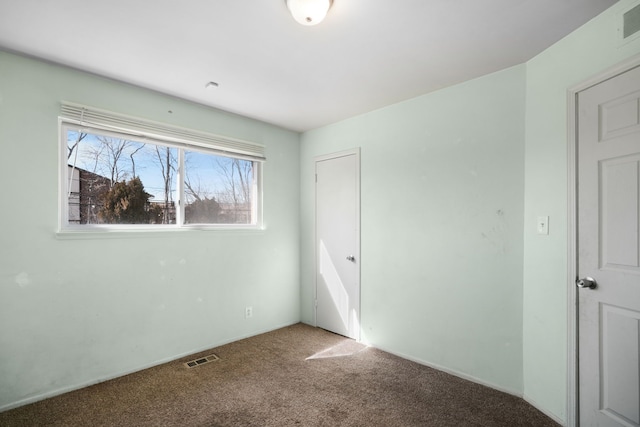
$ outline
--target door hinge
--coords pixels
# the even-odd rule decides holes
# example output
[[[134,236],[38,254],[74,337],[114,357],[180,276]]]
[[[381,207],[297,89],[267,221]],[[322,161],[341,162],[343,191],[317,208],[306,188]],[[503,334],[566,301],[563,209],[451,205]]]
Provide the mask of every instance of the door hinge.
[[[315,174],[315,181],[317,184],[318,180],[318,176],[319,175]]]
[[[314,302],[315,307],[319,306],[318,305],[318,301],[319,300],[315,299]]]

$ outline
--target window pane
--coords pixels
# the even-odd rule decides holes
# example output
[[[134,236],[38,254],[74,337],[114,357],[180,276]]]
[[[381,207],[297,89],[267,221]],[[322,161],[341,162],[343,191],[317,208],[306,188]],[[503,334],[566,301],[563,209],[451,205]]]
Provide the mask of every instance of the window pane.
[[[254,197],[254,163],[250,161],[220,156],[194,151],[185,151],[185,194],[186,198],[185,213],[185,223],[226,224],[254,224],[252,205]]]
[[[175,224],[175,178],[177,167],[177,148],[129,140],[105,135],[73,131],[67,131],[67,143],[69,224]]]

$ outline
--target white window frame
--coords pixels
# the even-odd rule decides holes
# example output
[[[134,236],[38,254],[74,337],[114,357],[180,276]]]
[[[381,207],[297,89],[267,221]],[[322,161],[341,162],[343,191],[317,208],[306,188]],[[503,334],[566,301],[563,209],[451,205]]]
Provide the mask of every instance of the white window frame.
[[[166,231],[187,230],[263,230],[262,205],[263,196],[262,183],[262,164],[265,160],[263,146],[255,143],[215,135],[123,115],[63,101],[61,114],[59,118],[59,221],[58,236],[81,234],[124,232]],[[69,131],[78,131],[125,139],[136,142],[167,146],[178,149],[178,169],[176,175],[177,195],[176,224],[69,224],[69,201],[68,192],[69,180],[67,150],[67,135]],[[253,161],[252,213],[253,223],[247,224],[184,224],[185,213],[184,172],[185,151],[195,151],[208,154]]]

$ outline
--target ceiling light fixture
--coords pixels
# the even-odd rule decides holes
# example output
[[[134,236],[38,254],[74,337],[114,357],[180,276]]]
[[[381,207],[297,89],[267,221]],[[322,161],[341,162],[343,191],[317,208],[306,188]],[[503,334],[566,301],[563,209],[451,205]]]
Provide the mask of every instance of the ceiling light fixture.
[[[322,21],[325,17],[332,4],[332,0],[285,0],[286,4],[294,19],[299,23],[306,26],[316,25]]]

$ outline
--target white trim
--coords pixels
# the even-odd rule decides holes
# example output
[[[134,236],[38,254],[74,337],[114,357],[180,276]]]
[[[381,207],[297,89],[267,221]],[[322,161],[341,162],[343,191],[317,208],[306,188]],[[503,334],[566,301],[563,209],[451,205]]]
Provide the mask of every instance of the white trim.
[[[61,239],[92,238],[108,236],[113,237],[125,237],[141,232],[153,232],[162,233],[175,230],[264,230],[263,207],[263,164],[264,159],[217,149],[200,144],[175,143],[168,139],[157,139],[150,136],[142,136],[138,133],[132,135],[116,131],[111,128],[103,128],[99,126],[83,126],[81,130],[76,127],[78,123],[60,116],[58,120],[59,130],[59,170],[58,183],[59,199],[58,204],[59,208],[57,238]],[[144,144],[151,143],[155,145],[175,148],[178,152],[178,161],[176,179],[176,224],[69,224],[69,198],[68,189],[70,177],[68,168],[69,162],[67,155],[67,135],[69,131],[80,131],[130,140]],[[185,214],[184,170],[185,160],[184,151],[195,151],[207,154],[248,161],[253,164],[253,173],[251,209],[253,222],[244,224],[217,223],[213,224],[184,224]]]
[[[227,339],[213,343],[172,356],[167,357],[150,363],[146,363],[137,367],[95,379],[64,387],[51,391],[35,395],[0,407],[0,412],[2,412],[33,403],[93,385],[121,377],[163,364],[172,362],[190,355],[199,353],[229,344],[237,341],[270,332],[297,324],[297,321],[292,323],[287,323],[271,328],[263,329],[247,334],[240,335],[230,339]]]
[[[454,369],[448,368],[438,364],[429,362],[422,359],[399,352],[393,351],[386,348],[367,343],[363,343],[372,347],[388,353],[402,358],[437,370],[480,385],[485,386],[498,391],[503,392],[516,397],[523,398],[523,395],[521,391],[516,390],[498,385],[489,381],[484,380]]]
[[[564,421],[559,418],[554,414],[550,412],[545,410],[542,405],[540,405],[534,400],[530,398],[526,395],[522,396],[523,400],[527,402],[529,404],[534,407],[545,415],[550,418],[557,423],[562,426],[564,426],[569,425],[564,423]]]
[[[578,139],[577,128],[577,97],[578,93],[607,80],[640,66],[640,55],[635,55],[620,63],[615,65],[568,89],[567,94],[567,116],[568,198],[568,222],[567,227],[568,237],[567,302],[567,332],[567,426],[572,427],[579,425],[579,380],[577,371],[578,367],[579,351],[577,344],[578,336],[577,325],[578,313],[576,288],[575,281],[578,273],[577,268],[578,259],[577,248],[577,148]]]
[[[55,233],[56,240],[82,240],[105,239],[125,239],[130,238],[134,239],[147,238],[165,238],[169,236],[192,236],[192,233],[199,233],[204,232],[208,233],[223,234],[230,233],[234,235],[251,235],[260,234],[267,230],[265,226],[238,225],[228,224],[227,226],[219,225],[197,225],[178,227],[174,227],[167,225],[151,225],[147,228],[132,228],[126,229],[113,227],[109,228],[105,227],[101,229],[97,227],[91,228],[87,230],[83,229],[71,229],[67,228],[60,230]]]
[[[568,111],[568,142],[567,149],[568,173],[567,177],[568,183],[568,200],[567,208],[568,226],[567,230],[568,250],[567,293],[568,291],[567,326],[569,331],[567,339],[567,355],[569,362],[567,368],[567,426],[576,426],[578,417],[577,376],[577,317],[577,299],[575,281],[577,273],[577,260],[576,247],[577,239],[576,226],[577,222],[576,189],[577,182],[576,177],[577,167],[576,163],[577,125],[576,109],[577,93],[569,91],[567,95]]]
[[[322,155],[314,157],[314,216],[313,253],[314,277],[313,281],[314,285],[313,324],[317,328],[317,292],[318,286],[317,279],[318,275],[317,232],[317,192],[316,188],[317,176],[317,163],[323,161],[352,155],[356,155],[356,240],[356,248],[357,252],[355,255],[357,260],[358,274],[359,300],[357,301],[358,307],[358,319],[357,317],[358,327],[356,341],[360,342],[362,334],[362,318],[361,313],[362,303],[361,305],[362,298],[361,275],[362,271],[361,248],[360,244],[361,240],[361,214],[360,210],[361,200],[361,179],[360,174],[361,164],[361,150],[359,146],[355,148],[339,152]]]
[[[355,154],[359,160],[360,152],[360,146],[355,148],[338,152],[321,155],[314,157],[314,164],[318,162],[347,156]],[[359,167],[359,161],[358,164]]]
[[[176,216],[176,225],[184,225],[185,213],[185,205],[184,201],[186,200],[185,187],[185,155],[184,150],[178,150],[178,165],[175,178],[177,184],[176,193],[177,197]]]

